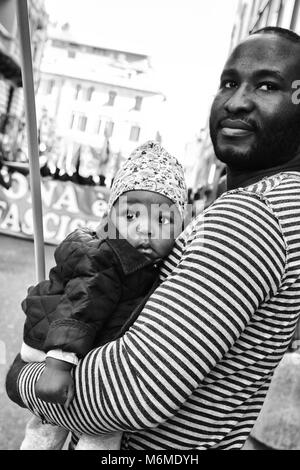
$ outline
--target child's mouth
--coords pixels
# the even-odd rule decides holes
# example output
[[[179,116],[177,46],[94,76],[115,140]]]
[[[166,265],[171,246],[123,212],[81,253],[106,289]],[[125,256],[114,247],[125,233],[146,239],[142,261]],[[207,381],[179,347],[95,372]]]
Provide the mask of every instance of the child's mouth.
[[[152,254],[153,250],[149,247],[150,248],[145,248],[141,247],[137,249],[141,252],[141,253],[149,255]]]
[[[149,245],[141,245],[137,247],[138,251],[148,258],[153,259],[154,259],[155,255],[155,254],[151,246]]]

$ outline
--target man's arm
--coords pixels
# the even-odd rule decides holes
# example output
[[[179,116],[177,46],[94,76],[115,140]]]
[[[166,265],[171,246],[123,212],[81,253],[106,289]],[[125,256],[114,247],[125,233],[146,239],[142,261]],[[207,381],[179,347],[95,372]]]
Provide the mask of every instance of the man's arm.
[[[278,221],[263,201],[253,195],[233,194],[225,197],[213,206],[197,224],[194,235],[190,236],[181,260],[171,275],[152,295],[133,327],[120,339],[90,353],[80,363],[75,372],[75,397],[68,412],[49,406],[36,400],[33,384],[39,372],[36,365],[28,366],[19,379],[21,397],[35,410],[43,413],[46,419],[79,431],[89,430],[94,434],[116,430],[137,430],[156,426],[173,416],[214,367],[232,347],[249,322],[252,315],[262,303],[278,291],[285,268],[285,245]]]

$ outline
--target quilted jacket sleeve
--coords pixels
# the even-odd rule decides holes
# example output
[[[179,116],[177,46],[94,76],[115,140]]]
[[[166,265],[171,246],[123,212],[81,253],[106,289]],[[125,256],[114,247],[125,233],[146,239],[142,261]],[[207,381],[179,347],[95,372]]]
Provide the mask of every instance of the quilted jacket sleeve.
[[[64,288],[64,292],[56,308],[56,320],[51,322],[44,346],[45,351],[58,348],[64,351],[70,351],[75,353],[79,356],[83,356],[92,349],[96,335],[106,322],[117,306],[121,297],[122,285],[117,261],[109,246],[104,242],[93,236],[87,231],[80,230],[70,239],[65,241],[70,245],[62,245],[56,253],[56,258],[62,270],[62,277],[69,279]]]
[[[59,297],[55,309],[51,314],[51,321],[46,336],[43,349],[47,351],[53,349],[60,349],[64,351],[73,352],[79,356],[83,356],[92,349],[95,337],[119,304],[122,288],[122,284],[116,259],[109,246],[86,230],[78,230],[71,234],[55,251],[56,266],[54,271],[63,284],[63,292]],[[43,306],[43,297],[39,303]],[[45,307],[43,313],[47,312]]]

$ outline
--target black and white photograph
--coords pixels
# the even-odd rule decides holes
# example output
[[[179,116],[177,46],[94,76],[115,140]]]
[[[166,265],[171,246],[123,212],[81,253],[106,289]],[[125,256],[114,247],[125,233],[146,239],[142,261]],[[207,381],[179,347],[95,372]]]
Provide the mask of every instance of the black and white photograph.
[[[0,0],[0,451],[92,451],[97,463],[135,468],[139,465],[201,465],[203,450],[282,451],[300,450],[300,0],[23,0]]]

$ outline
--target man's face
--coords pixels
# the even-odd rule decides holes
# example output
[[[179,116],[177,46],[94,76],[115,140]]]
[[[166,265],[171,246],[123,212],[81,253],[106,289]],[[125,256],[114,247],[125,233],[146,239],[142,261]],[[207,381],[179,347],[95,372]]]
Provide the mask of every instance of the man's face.
[[[300,147],[300,105],[293,104],[292,97],[294,90],[292,86],[293,82],[300,79],[300,46],[289,41],[285,38],[272,34],[258,34],[250,37],[233,51],[226,64],[221,77],[220,89],[212,105],[210,120],[210,130],[212,140],[217,157],[231,168],[243,170],[255,170],[274,167],[292,159]]]

